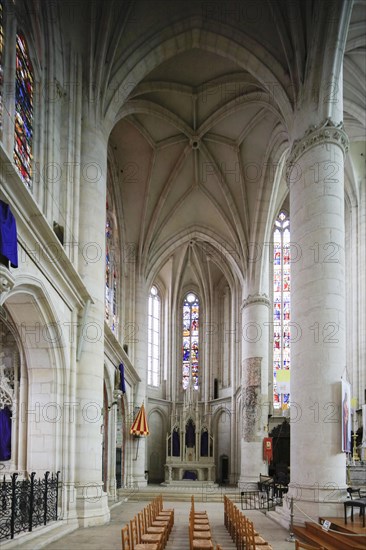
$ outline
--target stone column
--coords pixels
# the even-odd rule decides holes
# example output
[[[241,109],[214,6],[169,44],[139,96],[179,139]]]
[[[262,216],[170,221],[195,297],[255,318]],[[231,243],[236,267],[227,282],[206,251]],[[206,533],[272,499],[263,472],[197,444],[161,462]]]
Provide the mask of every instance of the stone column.
[[[291,238],[296,256],[292,255],[291,276],[291,316],[292,320],[291,365],[291,480],[289,495],[295,497],[295,519],[302,522],[306,520],[305,513],[313,517],[342,514],[344,510],[337,503],[342,496],[346,485],[346,455],[341,452],[341,380],[346,374],[345,314],[344,193],[344,155],[348,148],[348,140],[341,123],[336,126],[328,118],[322,125],[311,127],[302,139],[294,144],[289,160],[287,174],[290,190]]]
[[[80,525],[86,527],[91,525],[102,524],[109,520],[107,496],[103,490],[102,473],[102,439],[101,426],[103,422],[102,410],[103,406],[104,340],[105,247],[106,187],[107,161],[107,139],[99,128],[85,118],[81,136],[80,199],[79,264],[81,276],[92,298],[92,302],[85,312],[81,312],[79,320],[79,334],[77,354],[76,379],[77,418],[76,423],[75,467],[76,509]]]
[[[135,338],[134,346],[135,352],[134,356],[135,360],[135,367],[141,381],[137,385],[134,398],[134,407],[140,407],[144,403],[146,415],[148,414],[148,407],[146,391],[147,385],[147,337],[148,315],[148,292],[146,284],[142,277],[138,274],[135,286],[136,297],[135,324],[134,330]],[[138,441],[133,436],[127,435],[132,438],[133,472],[133,479],[134,485],[141,486],[146,486],[147,482],[144,471],[147,470],[147,437],[140,437]]]
[[[242,423],[241,446],[241,469],[239,482],[242,489],[256,488],[260,473],[266,473],[267,469],[266,463],[263,459],[263,438],[267,435],[268,413],[269,408],[268,395],[268,354],[269,342],[268,338],[269,330],[269,300],[267,295],[249,295],[242,305],[242,380],[241,407]]]

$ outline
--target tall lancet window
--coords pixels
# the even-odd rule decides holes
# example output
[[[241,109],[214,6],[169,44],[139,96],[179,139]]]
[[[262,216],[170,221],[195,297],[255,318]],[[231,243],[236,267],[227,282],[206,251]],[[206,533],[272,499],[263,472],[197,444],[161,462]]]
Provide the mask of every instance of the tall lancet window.
[[[33,71],[26,43],[22,34],[18,33],[16,37],[16,76],[15,99],[15,137],[13,158],[19,173],[24,183],[30,188],[32,184],[32,160],[33,124]]]
[[[119,272],[118,270],[119,262],[118,243],[116,221],[115,213],[108,199],[107,198],[106,211],[106,251],[105,274],[105,319],[113,333],[117,335],[119,319],[118,312],[119,276]]]
[[[157,288],[154,286],[151,288],[148,305],[148,384],[155,387],[159,386],[160,381],[159,377],[160,349],[160,299]]]
[[[198,391],[199,385],[199,300],[196,295],[192,293],[188,293],[185,298],[183,305],[183,385],[183,389],[187,389],[191,377],[191,383],[194,389]]]
[[[273,400],[275,409],[287,409],[289,406],[289,380],[290,358],[290,223],[288,215],[282,210],[275,222],[274,237],[273,289],[273,318],[274,322],[273,343]]]

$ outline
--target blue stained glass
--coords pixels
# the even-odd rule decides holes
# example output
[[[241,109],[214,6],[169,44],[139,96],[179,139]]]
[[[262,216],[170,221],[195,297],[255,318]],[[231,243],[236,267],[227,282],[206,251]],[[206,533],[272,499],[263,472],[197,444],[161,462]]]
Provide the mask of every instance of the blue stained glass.
[[[291,260],[290,255],[290,239],[289,220],[286,213],[281,212],[276,221],[273,236],[274,245],[273,254],[273,318],[274,322],[273,335],[273,400],[275,409],[288,408],[290,399],[289,394],[279,394],[276,384],[276,372],[281,369],[290,369],[290,344],[291,340],[290,331],[290,295],[291,281],[290,264]]]
[[[113,219],[115,215],[113,210],[111,210],[107,200],[106,209],[105,240],[106,245],[105,262],[105,319],[114,334],[117,332],[119,320],[118,317],[118,294],[119,288],[118,284],[117,259],[117,238],[114,226]]]
[[[32,163],[33,157],[32,153],[33,131],[33,71],[26,44],[24,37],[19,32],[16,37],[16,78],[15,101],[15,137],[13,158],[19,173],[24,183],[30,188],[32,184]]]
[[[188,388],[190,377],[194,389],[198,390],[199,384],[199,305],[198,298],[190,292],[186,297],[183,306],[183,335],[182,358],[182,381],[183,389]]]

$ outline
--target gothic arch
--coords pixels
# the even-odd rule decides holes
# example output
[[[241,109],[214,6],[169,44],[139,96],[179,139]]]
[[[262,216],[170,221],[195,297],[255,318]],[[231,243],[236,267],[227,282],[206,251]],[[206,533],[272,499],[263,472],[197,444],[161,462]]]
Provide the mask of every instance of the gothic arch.
[[[150,434],[147,441],[147,447],[148,479],[153,482],[159,482],[164,480],[164,465],[166,461],[166,444],[167,424],[166,411],[165,411],[159,407],[153,407],[148,414],[148,423],[150,431]]]
[[[224,480],[222,476],[223,460],[228,467],[227,474],[231,474],[229,465],[232,461],[233,457],[231,456],[232,440],[233,435],[232,432],[232,412],[225,406],[221,406],[215,410],[212,422],[215,441],[215,450],[214,454],[215,458],[216,475],[216,479],[222,482]],[[225,480],[230,478],[225,477]],[[221,422],[223,418],[224,422]]]
[[[70,411],[66,410],[65,402],[73,400],[73,389],[70,385],[71,378],[65,353],[68,327],[63,327],[54,310],[51,298],[44,286],[30,277],[20,277],[12,290],[7,296],[4,305],[12,319],[24,352],[24,367],[22,371],[28,381],[28,387],[24,388],[20,396],[20,413],[27,435],[27,448],[22,448],[24,469],[29,472],[36,469],[38,475],[49,469],[53,471],[61,470],[70,457],[60,455],[57,451],[58,446],[67,438],[72,426],[69,420]],[[67,388],[65,396],[62,388]],[[41,469],[38,464],[45,464]]]
[[[110,84],[109,89],[114,91],[107,100],[104,113],[105,119],[109,121],[110,129],[117,123],[120,117],[119,111],[127,96],[146,75],[163,62],[185,51],[197,48],[210,52],[234,61],[241,67],[250,72],[265,89],[269,82],[277,86],[279,92],[278,107],[283,117],[289,121],[292,114],[291,102],[285,90],[285,84],[289,87],[284,70],[270,53],[263,48],[259,43],[226,25],[218,25],[209,21],[205,21],[200,17],[194,17],[178,22],[159,32],[138,47],[130,56],[130,66],[134,66],[127,74],[123,74],[123,69],[118,67]],[[254,47],[259,54],[255,56],[252,52]]]

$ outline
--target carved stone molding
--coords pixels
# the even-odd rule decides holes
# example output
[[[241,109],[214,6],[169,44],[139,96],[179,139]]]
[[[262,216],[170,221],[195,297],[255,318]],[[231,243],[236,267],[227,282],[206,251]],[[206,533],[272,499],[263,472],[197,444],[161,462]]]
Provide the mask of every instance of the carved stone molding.
[[[0,368],[0,410],[6,407],[12,408],[14,396],[14,391],[10,384],[9,378],[5,375],[5,367],[1,363]]]
[[[243,419],[242,426],[242,439],[247,442],[252,442],[256,440],[256,421],[258,418],[258,409],[260,405],[261,372],[261,357],[251,357],[243,361],[242,368],[242,415]]]
[[[348,152],[349,146],[349,140],[344,128],[343,121],[336,125],[330,118],[326,118],[322,124],[310,126],[301,139],[297,140],[293,143],[292,149],[287,162],[286,174],[288,184],[290,180],[290,176],[293,166],[306,151],[319,144],[324,144],[331,143],[339,146],[342,150],[344,154]]]
[[[243,309],[249,305],[257,304],[260,305],[264,305],[268,307],[270,306],[270,301],[267,295],[263,293],[264,294],[255,294],[253,295],[249,294],[247,298],[243,300],[242,304],[241,309]]]
[[[6,293],[10,291],[13,287],[15,283],[15,280],[10,271],[5,266],[0,264],[0,297],[2,298],[3,293]]]

